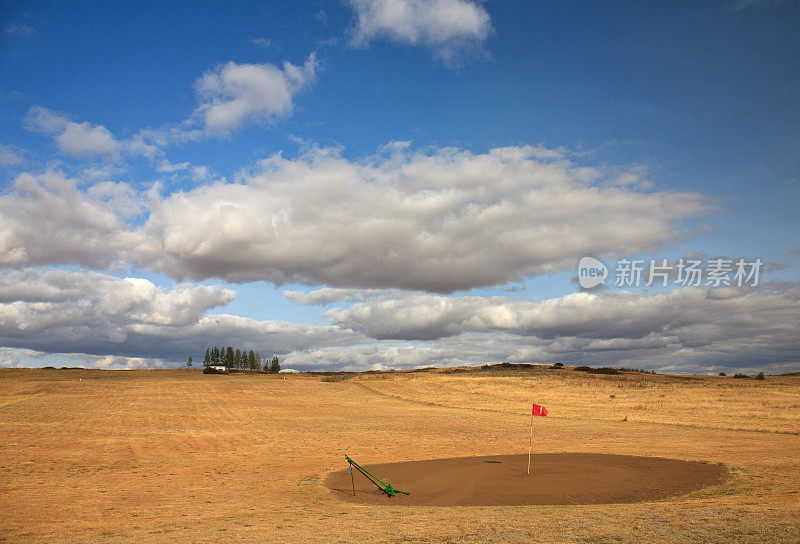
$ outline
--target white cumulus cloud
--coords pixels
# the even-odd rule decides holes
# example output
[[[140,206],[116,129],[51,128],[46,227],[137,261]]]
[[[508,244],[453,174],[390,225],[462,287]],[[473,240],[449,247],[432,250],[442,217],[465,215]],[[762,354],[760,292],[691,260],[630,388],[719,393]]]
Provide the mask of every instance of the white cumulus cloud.
[[[480,3],[467,0],[349,0],[349,4],[356,14],[357,19],[352,38],[352,43],[357,46],[363,46],[377,38],[386,38],[409,45],[420,45],[430,48],[438,57],[446,62],[454,61],[461,55],[479,50],[492,31],[490,16]]]
[[[42,107],[35,106],[31,108],[25,120],[25,127],[29,130],[54,136],[56,144],[61,151],[69,155],[77,157],[87,157],[100,156],[112,161],[118,159],[121,148],[120,144],[106,127],[85,122],[79,123],[70,120],[67,116]]]
[[[226,133],[238,128],[246,121],[270,121],[288,115],[293,109],[295,95],[305,89],[315,81],[317,66],[316,56],[312,53],[301,67],[285,61],[282,68],[271,64],[238,64],[232,61],[219,66],[203,75],[195,84],[200,100],[200,104],[194,113],[203,120],[206,130],[212,133]]]
[[[137,212],[140,206],[139,197],[128,185],[122,183],[102,182],[82,192],[78,187],[78,181],[67,177],[62,172],[52,171],[36,175],[27,173],[20,174],[15,180],[12,191],[0,198],[0,265],[13,267],[37,265],[80,264],[97,267],[105,267],[114,262],[132,259],[142,248],[141,235],[131,231],[121,218]]]

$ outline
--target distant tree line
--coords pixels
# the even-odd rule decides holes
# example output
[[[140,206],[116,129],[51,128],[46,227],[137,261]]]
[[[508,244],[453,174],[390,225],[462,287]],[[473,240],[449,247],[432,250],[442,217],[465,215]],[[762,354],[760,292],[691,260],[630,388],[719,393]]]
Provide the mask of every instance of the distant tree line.
[[[280,365],[278,357],[274,356],[270,361],[262,360],[259,353],[252,350],[246,351],[231,346],[223,347],[214,346],[207,349],[205,355],[203,362],[203,367],[208,367],[212,365],[223,365],[228,369],[242,369],[272,372],[280,372]]]

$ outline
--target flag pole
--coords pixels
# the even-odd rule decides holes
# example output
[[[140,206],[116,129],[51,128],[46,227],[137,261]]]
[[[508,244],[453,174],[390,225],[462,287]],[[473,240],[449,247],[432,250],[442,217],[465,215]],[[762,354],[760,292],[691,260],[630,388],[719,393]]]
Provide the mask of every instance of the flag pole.
[[[527,474],[530,474],[530,462],[531,458],[532,442],[533,419],[533,414],[531,417],[530,444],[529,442],[529,454],[528,465]]]

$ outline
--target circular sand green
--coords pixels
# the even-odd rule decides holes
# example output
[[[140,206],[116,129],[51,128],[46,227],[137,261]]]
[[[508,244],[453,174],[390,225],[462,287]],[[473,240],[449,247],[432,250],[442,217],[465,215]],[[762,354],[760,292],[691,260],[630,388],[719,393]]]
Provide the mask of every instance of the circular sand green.
[[[724,481],[728,475],[727,469],[717,464],[663,458],[581,453],[533,454],[530,474],[526,474],[528,455],[508,455],[438,459],[364,466],[379,479],[412,494],[389,497],[354,469],[352,482],[348,468],[330,474],[324,483],[337,498],[347,501],[391,505],[555,505],[623,503],[660,500],[689,493]]]

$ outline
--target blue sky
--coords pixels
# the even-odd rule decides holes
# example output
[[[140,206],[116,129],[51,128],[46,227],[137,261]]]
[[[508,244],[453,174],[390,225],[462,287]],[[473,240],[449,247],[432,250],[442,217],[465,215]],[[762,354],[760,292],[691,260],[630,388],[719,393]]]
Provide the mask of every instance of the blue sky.
[[[354,0],[331,2],[149,3],[3,2],[0,58],[0,364],[41,366],[57,360],[98,367],[176,366],[211,343],[235,343],[279,355],[292,367],[362,369],[511,361],[621,364],[680,373],[736,369],[797,370],[800,355],[793,343],[798,327],[800,151],[800,9],[794,1],[731,1],[696,4],[484,2],[461,0]],[[635,257],[643,259],[762,259],[760,285],[620,288],[612,286],[615,261]],[[586,254],[603,259],[613,275],[600,291],[580,292],[575,281],[577,261]]]

